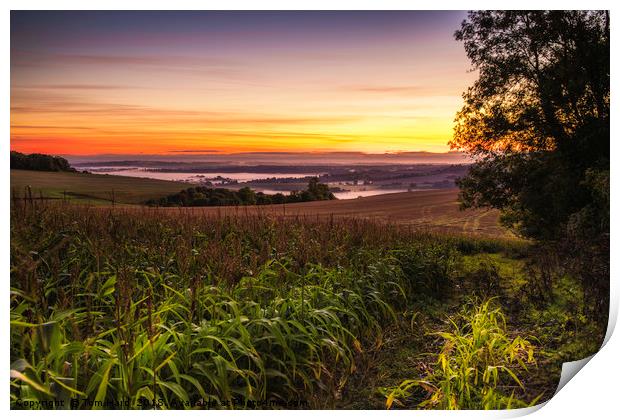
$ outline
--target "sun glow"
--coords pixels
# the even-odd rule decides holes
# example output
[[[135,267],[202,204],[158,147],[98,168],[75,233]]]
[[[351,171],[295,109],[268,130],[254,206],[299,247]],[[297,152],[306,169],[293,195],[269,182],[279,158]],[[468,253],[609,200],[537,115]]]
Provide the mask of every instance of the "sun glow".
[[[462,13],[305,13],[284,12],[258,13],[176,13],[172,15],[152,13],[14,12],[12,16],[11,59],[11,149],[20,151],[65,154],[130,153],[166,154],[177,150],[206,149],[225,153],[252,151],[345,151],[382,152],[400,150],[447,151],[454,115],[461,102],[460,95],[475,76],[467,71],[467,61],[461,47],[450,35],[462,17]]]

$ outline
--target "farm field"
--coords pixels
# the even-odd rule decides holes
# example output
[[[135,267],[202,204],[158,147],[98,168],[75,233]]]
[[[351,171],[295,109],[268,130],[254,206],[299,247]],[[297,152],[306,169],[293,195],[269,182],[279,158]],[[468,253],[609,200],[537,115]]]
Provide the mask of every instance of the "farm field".
[[[11,192],[20,197],[24,196],[26,187],[30,186],[34,198],[40,197],[59,199],[67,198],[74,202],[79,202],[89,204],[110,204],[113,196],[116,203],[133,204],[138,204],[150,199],[177,192],[188,187],[187,183],[140,178],[84,173],[33,171],[11,169]]]
[[[336,200],[276,205],[237,207],[162,208],[152,210],[163,212],[187,212],[220,215],[265,214],[283,216],[355,217],[407,225],[421,229],[451,232],[464,232],[490,236],[504,236],[509,235],[498,223],[498,212],[491,210],[459,210],[457,199],[458,189],[446,189],[385,194],[348,200]],[[113,190],[116,204],[137,205],[149,199],[161,197],[187,188],[188,184],[176,182],[108,175],[55,172],[46,172],[11,170],[11,189],[22,197],[25,187],[30,185],[35,199],[40,194],[44,197],[61,198],[68,197],[71,203],[111,205],[111,194]]]
[[[62,201],[18,201],[11,208],[11,398],[14,408],[24,401],[41,402],[53,395],[58,399],[81,398],[80,408],[93,408],[88,401],[99,401],[106,408],[254,408],[267,401],[271,408],[517,408],[543,401],[553,395],[563,361],[581,358],[598,349],[596,326],[580,320],[581,312],[579,285],[569,277],[558,278],[551,290],[541,289],[536,269],[528,268],[529,244],[512,239],[450,232],[438,233],[377,218],[352,217],[350,203],[343,207],[339,217],[317,217],[322,206],[291,216],[259,211],[219,213],[200,209],[77,205]],[[456,377],[473,390],[467,397],[448,393],[454,373],[481,351],[490,353],[470,367],[481,376],[500,362],[504,367],[474,388],[472,376]],[[441,207],[449,192],[425,198]],[[395,194],[393,206],[409,199]],[[472,332],[482,330],[481,339],[472,342]],[[459,354],[449,351],[459,344]]]
[[[228,215],[259,214],[292,217],[298,216],[343,217],[361,218],[410,226],[417,229],[450,232],[471,233],[490,236],[512,236],[498,224],[499,212],[492,210],[460,210],[458,202],[458,189],[445,189],[384,194],[348,200],[319,201],[281,205],[237,207],[214,207],[184,208],[180,210],[194,213]],[[180,211],[178,208],[162,208],[157,211],[171,212]]]

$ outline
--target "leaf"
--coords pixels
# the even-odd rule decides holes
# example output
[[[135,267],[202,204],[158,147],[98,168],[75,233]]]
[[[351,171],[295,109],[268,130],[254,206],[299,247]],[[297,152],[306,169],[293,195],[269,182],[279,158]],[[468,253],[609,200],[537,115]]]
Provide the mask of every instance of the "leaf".
[[[112,358],[107,364],[104,369],[104,374],[103,372],[102,378],[95,397],[95,401],[99,401],[103,402],[105,398],[109,381],[109,374],[112,367],[116,360]],[[92,409],[99,409],[104,404],[94,404]]]
[[[50,396],[55,396],[42,385],[23,374],[22,373],[12,369],[10,372],[10,376],[11,378],[20,380],[24,382],[33,388]]]
[[[103,298],[115,292],[115,286],[117,279],[116,275],[111,275],[113,276],[109,277],[99,290],[99,298]]]

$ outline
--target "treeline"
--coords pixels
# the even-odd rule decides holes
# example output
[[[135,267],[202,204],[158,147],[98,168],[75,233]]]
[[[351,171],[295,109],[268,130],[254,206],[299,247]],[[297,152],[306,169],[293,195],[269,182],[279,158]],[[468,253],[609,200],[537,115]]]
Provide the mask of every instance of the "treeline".
[[[76,172],[76,169],[72,168],[67,160],[61,157],[35,153],[26,155],[15,151],[11,151],[10,160],[10,168],[13,169],[29,170],[44,171],[53,171],[57,172],[61,171],[70,172]]]
[[[298,191],[293,191],[286,195],[281,193],[271,194],[266,194],[261,192],[257,192],[248,187],[245,187],[238,190],[232,190],[224,188],[214,188],[199,186],[186,189],[174,194],[158,199],[153,199],[146,202],[147,205],[154,206],[220,206],[253,205],[282,204],[337,199],[330,191],[327,185],[318,182],[318,178],[314,177],[310,181],[306,190]]]

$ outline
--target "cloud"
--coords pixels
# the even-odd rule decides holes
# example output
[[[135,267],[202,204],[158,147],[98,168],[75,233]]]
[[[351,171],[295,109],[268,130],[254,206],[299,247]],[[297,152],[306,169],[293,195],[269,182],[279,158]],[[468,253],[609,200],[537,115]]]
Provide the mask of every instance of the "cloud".
[[[361,92],[376,93],[419,93],[422,91],[426,91],[429,89],[424,87],[416,86],[387,86],[370,85],[366,86],[352,86],[344,87],[345,90],[349,90]]]
[[[364,85],[357,85],[341,86],[339,90],[354,93],[368,94],[387,95],[420,96],[436,96],[453,95],[455,90],[451,88],[449,83],[442,82],[442,85],[429,85],[425,86],[417,85],[376,85],[372,84]]]
[[[157,122],[169,124],[180,123],[188,124],[192,127],[216,128],[221,127],[284,126],[315,126],[352,123],[364,119],[364,116],[354,115],[293,115],[267,114],[220,110],[216,111],[195,109],[181,109],[165,108],[127,103],[105,102],[99,102],[95,100],[89,100],[88,94],[81,95],[73,91],[71,93],[58,89],[25,90],[13,91],[11,99],[11,113],[13,117],[28,114],[49,114],[52,118],[65,117],[70,118],[74,117],[89,118],[98,117],[105,118],[109,117],[115,124],[131,122],[137,124],[150,124]],[[82,85],[71,85],[78,91]],[[86,87],[98,89],[98,85]]]
[[[168,153],[218,153],[221,151],[214,149],[196,149],[192,150],[169,150]]]
[[[11,125],[10,128],[13,129],[38,129],[45,130],[52,129],[57,130],[55,129],[86,130],[93,130],[93,127],[74,126],[54,125]]]
[[[11,51],[11,64],[17,66],[30,66],[42,64],[71,65],[79,64],[96,65],[115,65],[179,67],[203,67],[207,66],[222,67],[235,67],[241,64],[233,60],[216,57],[172,56],[158,55],[159,56],[137,55],[75,54],[59,53],[49,53],[35,52],[13,49]]]
[[[141,87],[124,85],[110,85],[88,84],[39,84],[37,85],[16,85],[11,87],[14,89],[31,89],[38,90],[36,89],[47,90],[117,90],[138,89],[142,89]]]

